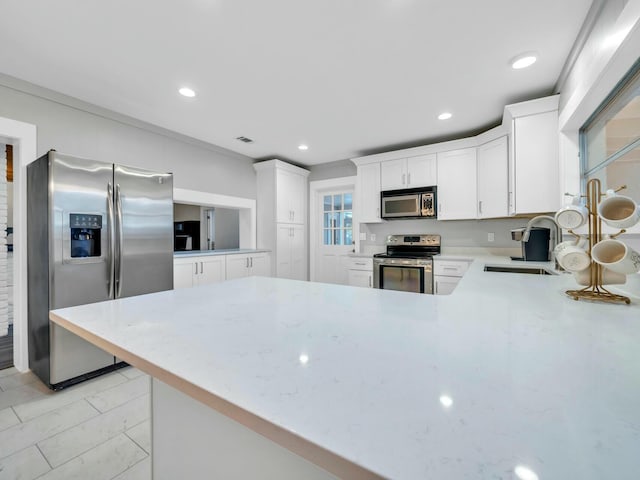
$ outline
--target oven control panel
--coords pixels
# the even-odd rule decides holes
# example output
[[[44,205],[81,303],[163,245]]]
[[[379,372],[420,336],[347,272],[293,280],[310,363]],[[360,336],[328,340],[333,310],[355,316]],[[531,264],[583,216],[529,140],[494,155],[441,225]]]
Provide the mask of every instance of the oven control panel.
[[[387,236],[386,245],[404,245],[409,246],[413,245],[430,246],[440,246],[440,235],[430,234],[417,235],[413,234],[407,235],[391,235]]]

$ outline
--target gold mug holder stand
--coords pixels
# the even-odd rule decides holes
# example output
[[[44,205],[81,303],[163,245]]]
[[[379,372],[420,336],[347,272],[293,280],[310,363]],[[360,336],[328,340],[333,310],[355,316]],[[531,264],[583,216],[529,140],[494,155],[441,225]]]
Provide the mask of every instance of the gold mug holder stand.
[[[566,294],[576,300],[583,299],[613,303],[618,302],[623,302],[630,305],[630,299],[625,296],[614,294],[605,289],[602,284],[603,280],[603,267],[591,259],[590,272],[590,282],[588,286],[579,290],[567,290]],[[586,204],[589,214],[589,248],[588,253],[591,257],[591,252],[594,245],[602,240],[602,222],[599,217],[597,208],[602,197],[600,180],[596,179],[592,179],[587,183]],[[624,229],[614,235],[610,235],[610,238],[614,238],[626,232]],[[567,231],[576,237],[580,237],[571,230]],[[621,186],[616,192],[626,188],[626,186]]]

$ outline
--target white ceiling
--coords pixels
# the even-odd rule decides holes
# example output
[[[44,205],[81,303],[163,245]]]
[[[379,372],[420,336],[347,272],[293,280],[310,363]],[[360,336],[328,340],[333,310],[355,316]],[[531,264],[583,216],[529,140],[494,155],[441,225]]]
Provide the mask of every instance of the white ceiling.
[[[144,0],[32,0],[2,2],[3,19],[0,35],[0,72],[255,158],[276,157],[310,165],[475,133],[499,122],[505,104],[551,94],[592,0],[192,0],[170,1]],[[509,60],[521,52],[538,51],[539,61],[526,70],[511,70]],[[176,92],[184,84],[197,91],[196,99],[185,99]],[[435,117],[445,110],[454,114],[450,120],[440,121]],[[242,135],[254,139],[254,144],[243,144],[234,138]],[[305,153],[296,148],[301,142],[310,145]]]

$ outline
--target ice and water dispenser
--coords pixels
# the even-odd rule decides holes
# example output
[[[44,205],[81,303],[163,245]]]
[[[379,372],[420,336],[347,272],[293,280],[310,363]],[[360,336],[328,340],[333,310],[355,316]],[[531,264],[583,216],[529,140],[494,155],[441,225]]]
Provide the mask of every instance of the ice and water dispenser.
[[[95,214],[81,214],[71,213],[69,219],[69,224],[71,241],[70,258],[101,257],[101,240],[102,216]]]

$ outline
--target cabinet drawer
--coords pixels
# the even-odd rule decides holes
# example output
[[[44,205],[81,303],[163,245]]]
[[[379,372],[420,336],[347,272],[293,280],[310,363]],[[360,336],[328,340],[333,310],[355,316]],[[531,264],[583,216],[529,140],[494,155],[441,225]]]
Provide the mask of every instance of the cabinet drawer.
[[[346,265],[348,270],[373,270],[373,259],[368,257],[349,257]]]
[[[462,277],[469,267],[470,262],[466,261],[444,261],[434,260],[434,275],[450,276],[457,277]]]

